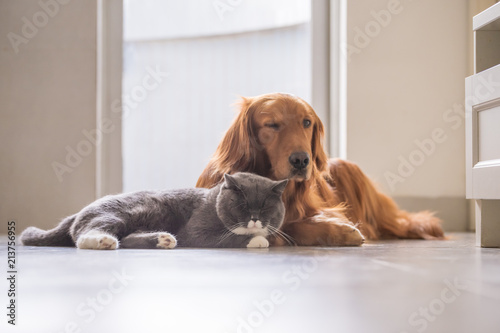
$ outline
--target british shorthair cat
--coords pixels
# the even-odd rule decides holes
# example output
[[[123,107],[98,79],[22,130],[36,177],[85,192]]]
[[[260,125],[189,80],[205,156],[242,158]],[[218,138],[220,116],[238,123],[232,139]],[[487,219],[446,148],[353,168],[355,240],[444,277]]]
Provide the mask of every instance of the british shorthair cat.
[[[150,249],[155,248],[167,249],[177,247],[231,248],[252,247],[268,247],[269,243],[266,237],[270,235],[288,238],[278,230],[283,222],[285,207],[281,197],[288,180],[276,181],[250,173],[237,173],[233,175],[226,174],[224,182],[210,189],[203,188],[161,191],[144,191],[106,196],[90,204],[77,213],[64,219],[56,228],[46,231],[31,226],[21,234],[20,239],[24,245],[39,246],[76,246],[81,249],[97,249],[102,250],[122,248]]]

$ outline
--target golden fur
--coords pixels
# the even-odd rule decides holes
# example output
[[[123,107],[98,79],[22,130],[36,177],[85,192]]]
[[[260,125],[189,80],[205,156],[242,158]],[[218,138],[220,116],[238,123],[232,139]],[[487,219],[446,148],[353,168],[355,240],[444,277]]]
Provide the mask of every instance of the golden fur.
[[[428,212],[410,213],[400,210],[392,199],[380,192],[355,163],[338,159],[329,159],[323,147],[324,128],[322,122],[309,104],[297,97],[286,94],[275,93],[249,98],[243,98],[239,106],[240,112],[220,143],[214,155],[198,180],[197,187],[212,187],[222,181],[224,173],[233,173],[241,171],[251,172],[277,180],[289,178],[289,183],[283,195],[286,208],[286,216],[282,229],[297,245],[360,245],[364,240],[355,227],[368,239],[393,238],[415,238],[428,239],[443,238],[443,232],[440,226],[440,220]],[[311,160],[305,169],[299,172],[293,168],[289,162],[289,156],[295,152],[306,152]],[[277,239],[273,242],[279,246],[285,243],[283,239]]]

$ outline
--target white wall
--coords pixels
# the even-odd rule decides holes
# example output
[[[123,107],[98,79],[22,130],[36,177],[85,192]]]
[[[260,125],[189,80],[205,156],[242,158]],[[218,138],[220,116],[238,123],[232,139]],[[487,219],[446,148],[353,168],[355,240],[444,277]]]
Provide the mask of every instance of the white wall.
[[[91,145],[89,156],[82,156],[81,161],[75,160],[71,167],[65,160],[68,154],[67,148],[75,150],[84,149],[82,142],[86,140],[82,131],[96,129],[96,1],[71,1],[67,4],[51,7],[46,10],[52,15],[45,14],[38,1],[18,1],[0,1],[0,121],[0,220],[4,226],[9,219],[17,220],[18,232],[31,224],[46,228],[53,226],[63,217],[79,210],[86,204],[95,199],[95,146]],[[9,39],[5,37],[11,32],[25,38],[16,51]],[[61,175],[59,180],[53,168],[53,162],[60,163],[72,170]],[[37,32],[24,28],[24,17],[32,24],[34,15],[39,25]]]
[[[347,81],[347,158],[358,163],[366,173],[372,177],[386,193],[398,198],[404,209],[436,209],[445,220],[445,227],[450,230],[464,230],[466,226],[464,131],[464,78],[468,75],[470,46],[468,37],[469,1],[465,0],[413,1],[399,0],[357,0],[348,2],[347,50],[348,60]]]
[[[464,130],[462,118],[452,110],[463,113],[464,93],[464,79],[467,75],[468,65],[467,25],[468,19],[468,5],[466,0],[413,1],[365,0],[348,2],[348,44],[352,46],[348,70],[347,157],[359,163],[366,172],[376,180],[386,192],[394,196],[435,197],[464,197],[465,185],[464,154]],[[389,6],[393,12],[381,25],[374,17],[372,13],[389,12]],[[418,165],[405,170],[402,166],[398,173],[402,158]],[[418,147],[414,140],[429,142],[427,153]],[[438,141],[431,144],[432,132],[442,131]],[[358,31],[369,30],[373,36],[363,39]],[[400,3],[395,9],[390,6],[394,3]]]

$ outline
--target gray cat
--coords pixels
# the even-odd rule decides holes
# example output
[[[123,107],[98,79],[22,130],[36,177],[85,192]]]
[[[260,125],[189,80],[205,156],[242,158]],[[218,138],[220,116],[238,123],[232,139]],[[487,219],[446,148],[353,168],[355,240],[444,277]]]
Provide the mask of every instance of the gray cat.
[[[266,237],[273,234],[280,235],[279,229],[284,218],[285,208],[281,197],[288,181],[273,181],[264,177],[248,173],[237,173],[233,175],[225,175],[225,181],[211,189],[193,189],[162,191],[146,191],[106,196],[89,205],[76,214],[65,218],[56,228],[46,231],[31,226],[21,234],[20,239],[24,245],[43,246],[76,246],[81,249],[153,248],[173,248],[177,245],[184,247],[228,248],[249,247],[268,247],[269,243]]]

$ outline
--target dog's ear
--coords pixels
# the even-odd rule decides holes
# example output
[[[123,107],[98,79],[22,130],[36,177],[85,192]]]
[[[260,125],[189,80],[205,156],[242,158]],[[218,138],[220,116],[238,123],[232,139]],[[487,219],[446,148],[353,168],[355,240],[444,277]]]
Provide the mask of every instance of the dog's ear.
[[[227,172],[245,171],[252,172],[252,167],[255,162],[256,141],[254,133],[253,118],[252,98],[242,97],[237,105],[239,113],[225,134],[217,149],[215,158],[220,164],[220,171]]]
[[[322,172],[326,170],[328,162],[328,157],[325,151],[323,146],[324,136],[324,127],[322,123],[320,118],[314,113],[315,118],[314,122],[312,144],[312,158],[315,163],[315,165],[319,172]]]
[[[253,114],[255,107],[251,105],[254,99],[243,97],[236,104],[239,112],[232,124],[225,134],[212,158],[198,180],[196,186],[210,188],[224,180],[224,174],[227,173],[231,174],[240,171],[254,172],[256,163],[257,143],[254,133],[253,118]]]

